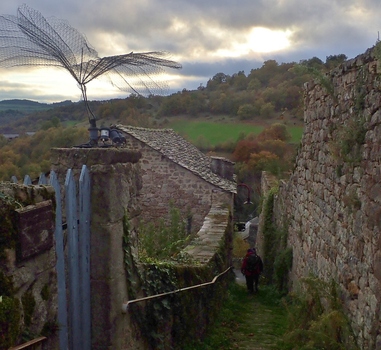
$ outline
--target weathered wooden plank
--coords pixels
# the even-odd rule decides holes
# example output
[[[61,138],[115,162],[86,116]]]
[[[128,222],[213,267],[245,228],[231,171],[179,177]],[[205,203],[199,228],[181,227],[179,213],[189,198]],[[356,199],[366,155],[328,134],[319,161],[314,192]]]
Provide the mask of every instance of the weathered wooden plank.
[[[27,342],[11,348],[8,349],[11,350],[18,350],[27,349],[32,346],[34,347],[40,344],[47,339],[47,338],[43,336],[34,339]]]
[[[19,242],[16,252],[18,261],[24,260],[48,250],[52,248],[53,246],[54,219],[52,201],[49,200],[38,203],[35,205],[30,205],[24,208],[16,209],[17,226]]]
[[[57,259],[56,265],[57,275],[58,297],[58,313],[59,335],[59,339],[60,349],[68,349],[68,323],[66,291],[65,266],[64,239],[63,235],[62,224],[61,190],[57,175],[53,170],[50,175],[50,185],[54,188],[55,192],[56,207],[55,230],[56,253]]]
[[[44,173],[41,173],[39,177],[38,184],[39,185],[46,185],[48,182],[46,177]]]
[[[79,290],[79,276],[78,237],[78,227],[76,195],[76,187],[73,174],[72,169],[69,169],[66,174],[65,187],[65,201],[67,226],[68,248],[68,257],[69,291],[69,297],[70,301],[69,306],[70,331],[71,337],[70,341],[71,345],[70,349],[77,350],[81,350],[82,346],[81,335],[80,303]]]
[[[82,168],[79,181],[79,211],[80,215],[79,234],[79,256],[80,260],[81,306],[81,315],[83,350],[91,350],[91,316],[90,293],[90,224],[91,214],[90,199],[91,193],[89,172],[85,164]]]
[[[32,183],[31,179],[29,175],[25,175],[23,183],[25,185],[31,185]]]

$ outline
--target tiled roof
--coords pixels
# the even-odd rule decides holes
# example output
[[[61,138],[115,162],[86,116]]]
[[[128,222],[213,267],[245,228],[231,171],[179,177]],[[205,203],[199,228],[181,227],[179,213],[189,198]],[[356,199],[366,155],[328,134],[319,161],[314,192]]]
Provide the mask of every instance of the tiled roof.
[[[224,190],[234,193],[236,193],[236,183],[227,179],[221,177],[212,172],[211,167],[211,158],[207,156],[186,140],[171,129],[152,129],[120,125],[115,126],[120,130],[134,137],[170,159],[174,162],[199,176],[206,181]]]

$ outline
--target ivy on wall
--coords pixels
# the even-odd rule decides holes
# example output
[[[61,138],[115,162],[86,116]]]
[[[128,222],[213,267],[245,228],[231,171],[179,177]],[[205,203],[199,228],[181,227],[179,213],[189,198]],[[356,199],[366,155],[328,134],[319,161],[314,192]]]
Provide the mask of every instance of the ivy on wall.
[[[139,226],[139,259],[142,261],[153,259],[163,260],[176,258],[184,247],[188,244],[193,237],[187,233],[185,221],[181,216],[181,213],[179,209],[175,208],[173,204],[170,204],[170,211],[169,209],[170,218],[169,223],[162,219],[157,222]],[[182,258],[187,258],[183,256]]]
[[[37,334],[32,334],[30,330],[33,322],[33,316],[36,306],[35,298],[32,291],[32,287],[22,294],[20,299],[16,296],[16,292],[11,275],[7,276],[4,272],[0,270],[0,349],[6,349],[19,343],[30,340],[39,335]],[[6,263],[6,249],[16,249],[18,242],[18,234],[16,210],[36,203],[37,198],[51,199],[53,204],[53,209],[55,206],[54,194],[44,187],[40,187],[37,194],[31,186],[21,186],[14,184],[7,185],[0,189],[0,267]],[[40,292],[43,301],[48,302],[52,297],[50,291],[49,286],[47,283]],[[54,331],[58,330],[57,325]]]
[[[288,275],[292,267],[292,247],[287,247],[288,229],[288,224],[287,220],[284,220],[284,224],[282,228],[277,227],[273,219],[274,205],[274,198],[278,191],[278,187],[272,187],[269,191],[263,201],[262,209],[263,221],[263,225],[262,230],[264,243],[263,247],[264,261],[264,275],[268,282],[275,285],[279,291],[286,294],[288,290]]]
[[[5,296],[1,296],[0,299],[0,349],[7,349],[15,344],[20,335],[21,331],[21,308],[19,300],[17,298]]]
[[[202,336],[208,325],[214,317],[224,298],[227,280],[223,278],[219,282],[210,286],[194,289],[190,291],[171,294],[167,296],[153,299],[145,303],[134,303],[130,305],[130,311],[133,315],[133,319],[144,338],[153,349],[181,349],[184,344]],[[227,249],[228,240],[222,242],[213,260],[208,265],[202,265],[181,254],[177,254],[171,259],[150,258],[143,254],[143,260],[134,254],[135,250],[132,245],[132,232],[127,213],[124,218],[124,240],[125,266],[127,271],[129,300],[135,299],[139,295],[156,295],[207,282],[213,278],[216,271],[220,272],[226,264]],[[232,234],[227,227],[225,235]]]
[[[365,142],[365,137],[367,129],[366,119],[364,115],[365,101],[367,93],[366,88],[366,83],[369,73],[363,65],[358,71],[356,77],[356,82],[354,87],[353,106],[353,114],[348,117],[344,124],[340,125],[332,125],[331,132],[331,139],[329,146],[331,154],[337,163],[337,175],[340,176],[343,174],[343,167],[344,163],[357,166],[362,161],[362,147]]]

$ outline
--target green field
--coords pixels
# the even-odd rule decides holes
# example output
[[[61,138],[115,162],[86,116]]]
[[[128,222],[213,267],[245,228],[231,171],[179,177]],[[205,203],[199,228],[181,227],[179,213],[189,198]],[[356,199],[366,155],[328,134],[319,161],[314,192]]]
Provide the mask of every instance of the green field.
[[[287,127],[287,129],[291,136],[291,143],[297,144],[301,141],[303,133],[304,127],[302,126],[294,126],[290,127]]]
[[[223,123],[203,121],[185,120],[176,120],[169,123],[168,127],[180,134],[187,137],[191,142],[195,142],[202,136],[209,141],[212,146],[223,143],[230,140],[236,141],[240,135],[244,134],[247,135],[251,133],[255,135],[259,134],[264,128],[264,126],[241,123]],[[298,143],[301,139],[303,131],[303,126],[293,126],[287,128],[291,136],[291,143]]]

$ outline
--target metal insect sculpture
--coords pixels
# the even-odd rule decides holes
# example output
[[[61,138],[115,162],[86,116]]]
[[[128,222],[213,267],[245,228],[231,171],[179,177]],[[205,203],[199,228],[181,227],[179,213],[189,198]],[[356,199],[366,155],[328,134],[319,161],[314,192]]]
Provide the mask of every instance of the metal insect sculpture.
[[[96,118],[90,108],[87,97],[86,85],[93,80],[101,76],[108,77],[112,85],[123,91],[130,92],[145,96],[164,93],[167,86],[165,82],[152,78],[165,72],[165,68],[180,69],[181,65],[174,61],[167,59],[167,52],[157,52],[131,53],[99,58],[97,51],[90,46],[85,37],[65,21],[55,18],[45,19],[41,13],[24,4],[18,8],[17,16],[9,15],[0,16],[0,67],[31,66],[54,66],[66,69],[76,81],[81,91],[83,100],[87,110],[90,126],[90,144],[97,144],[98,130],[96,126]]]

